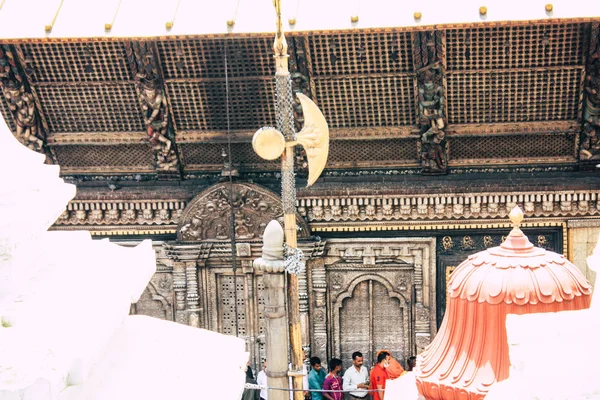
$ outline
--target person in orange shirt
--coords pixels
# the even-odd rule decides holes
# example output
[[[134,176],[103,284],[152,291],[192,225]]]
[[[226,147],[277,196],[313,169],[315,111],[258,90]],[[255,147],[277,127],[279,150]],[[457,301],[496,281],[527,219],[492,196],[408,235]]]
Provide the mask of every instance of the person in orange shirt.
[[[370,385],[369,389],[373,391],[371,392],[374,400],[384,400],[385,388],[387,378],[388,380],[388,375],[386,371],[386,368],[388,364],[387,359],[388,353],[384,351],[379,351],[377,358],[377,363],[371,371],[370,376]]]
[[[401,365],[397,360],[392,357],[391,353],[387,350],[380,350],[377,354],[378,357],[380,353],[384,352],[388,354],[387,359],[388,366],[386,367],[386,371],[388,375],[388,379],[395,379],[403,375],[405,371]]]

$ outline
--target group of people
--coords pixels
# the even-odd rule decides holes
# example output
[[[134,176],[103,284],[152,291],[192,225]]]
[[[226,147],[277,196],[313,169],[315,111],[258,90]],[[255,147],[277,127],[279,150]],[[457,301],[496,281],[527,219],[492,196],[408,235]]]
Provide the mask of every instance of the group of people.
[[[311,370],[308,376],[309,389],[322,389],[324,392],[311,392],[313,400],[344,400],[344,390],[352,400],[384,400],[386,380],[397,378],[406,372],[398,361],[394,359],[389,351],[382,350],[377,353],[377,361],[370,373],[364,365],[363,353],[357,351],[352,354],[352,366],[346,370],[342,378],[340,374],[342,369],[342,360],[334,358],[329,361],[329,372],[326,376],[322,368],[320,359],[316,357],[310,358]],[[407,370],[412,370],[415,364],[416,358],[412,357],[407,360]]]
[[[329,373],[327,374],[321,364],[321,360],[317,357],[310,358],[310,371],[305,378],[303,387],[310,390],[305,392],[305,398],[313,400],[343,400],[344,398],[352,400],[384,400],[386,380],[397,378],[405,373],[405,370],[397,360],[393,358],[390,352],[386,350],[380,350],[376,356],[376,363],[370,372],[364,365],[363,354],[359,351],[352,353],[352,366],[346,370],[344,374],[340,376],[342,369],[342,360],[333,357],[329,363]],[[257,383],[266,387],[266,361],[258,374]],[[406,364],[406,371],[410,371],[415,367],[416,357],[410,357]],[[268,390],[260,390],[260,400],[268,400]]]

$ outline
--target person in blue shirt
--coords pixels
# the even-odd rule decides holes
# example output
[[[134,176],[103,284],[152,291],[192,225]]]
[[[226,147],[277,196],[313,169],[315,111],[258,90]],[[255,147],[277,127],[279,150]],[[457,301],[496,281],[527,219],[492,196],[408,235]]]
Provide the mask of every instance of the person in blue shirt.
[[[308,375],[308,379],[309,389],[316,389],[320,390],[323,388],[323,384],[326,377],[326,373],[321,366],[321,360],[317,357],[310,357],[311,370]],[[312,396],[312,400],[323,400],[322,392],[310,392]]]

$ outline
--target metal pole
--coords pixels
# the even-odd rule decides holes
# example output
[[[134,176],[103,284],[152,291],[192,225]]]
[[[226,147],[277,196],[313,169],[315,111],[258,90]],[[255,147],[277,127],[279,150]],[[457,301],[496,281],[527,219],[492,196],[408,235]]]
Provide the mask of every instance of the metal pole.
[[[287,44],[282,29],[280,0],[275,0],[277,23],[277,32],[273,47],[276,66],[276,103],[278,128],[284,136],[287,142],[293,142],[296,138],[293,113],[293,97],[291,79],[288,66]],[[302,347],[298,289],[298,278],[293,274],[289,274],[288,279],[289,332],[291,359],[292,367],[290,373],[293,379],[293,389],[302,389],[303,382]],[[282,198],[284,218],[285,241],[288,248],[297,248],[296,215],[296,192],[294,168],[294,146],[286,147],[282,159]],[[295,391],[294,400],[302,400],[304,396],[302,391]]]

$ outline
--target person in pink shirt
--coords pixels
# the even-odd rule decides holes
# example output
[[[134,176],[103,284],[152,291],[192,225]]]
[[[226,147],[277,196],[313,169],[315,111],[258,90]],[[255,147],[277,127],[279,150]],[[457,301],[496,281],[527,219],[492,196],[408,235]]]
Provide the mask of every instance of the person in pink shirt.
[[[338,375],[341,371],[342,367],[342,360],[335,358],[331,358],[329,365],[329,369],[330,371],[325,380],[323,384],[323,397],[329,400],[343,400],[344,396],[342,391],[343,385],[342,378]]]

